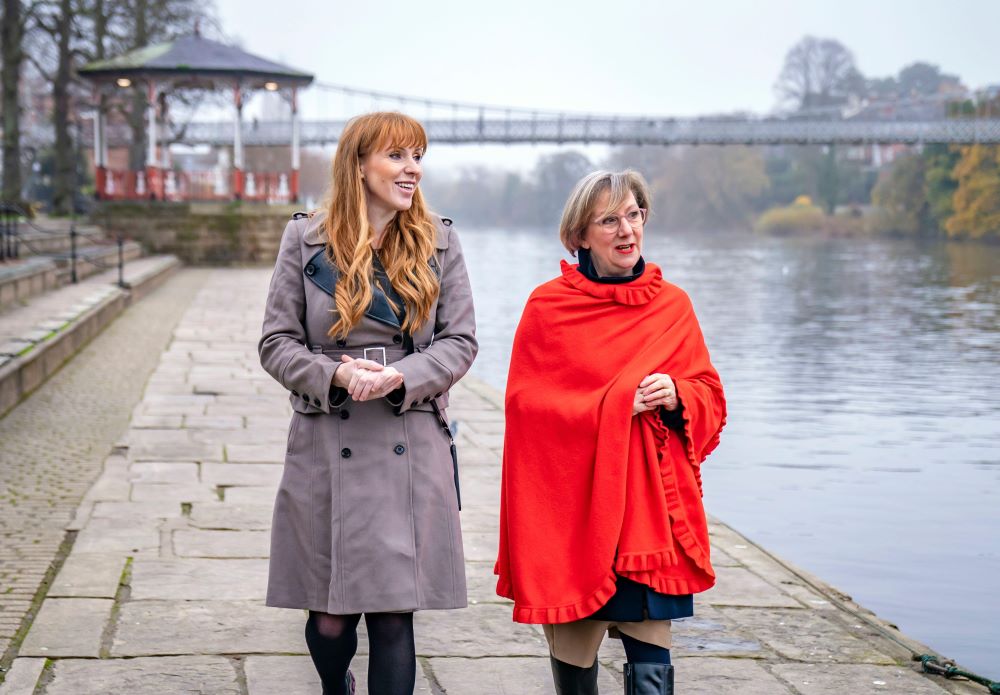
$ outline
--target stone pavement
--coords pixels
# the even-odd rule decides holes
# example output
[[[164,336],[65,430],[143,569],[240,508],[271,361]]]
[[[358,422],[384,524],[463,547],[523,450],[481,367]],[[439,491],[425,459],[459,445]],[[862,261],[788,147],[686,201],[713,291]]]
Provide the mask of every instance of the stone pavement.
[[[48,381],[0,421],[0,623],[0,657],[7,651],[24,621],[31,613],[36,595],[66,539],[65,525],[72,519],[80,500],[99,474],[109,451],[128,426],[130,409],[141,400],[145,380],[159,361],[159,353],[168,345],[173,328],[206,275],[201,271],[183,271],[137,305],[127,310]],[[103,286],[82,283],[69,289],[83,293],[101,291]]]
[[[320,692],[302,635],[304,613],[263,607],[271,504],[280,476],[290,410],[284,390],[260,369],[255,351],[269,272],[265,270],[213,270],[186,310],[134,410],[127,435],[105,461],[103,473],[85,497],[71,525],[79,532],[20,648],[0,695],[129,693],[160,694],[188,692],[243,695],[294,695]],[[965,685],[936,681],[915,672],[908,661],[907,640],[841,594],[776,559],[720,522],[711,527],[719,585],[697,599],[696,617],[675,623],[675,658],[678,693],[782,695],[905,693],[916,695],[982,692]],[[503,419],[499,394],[470,376],[452,391],[451,417],[458,420],[464,509],[462,513],[470,596],[468,610],[419,612],[417,619],[418,693],[465,695],[553,692],[545,644],[540,628],[512,623],[509,602],[495,596],[492,569],[496,546]],[[607,639],[600,655],[602,693],[621,692],[621,643]],[[363,638],[354,669],[364,693],[367,645]]]

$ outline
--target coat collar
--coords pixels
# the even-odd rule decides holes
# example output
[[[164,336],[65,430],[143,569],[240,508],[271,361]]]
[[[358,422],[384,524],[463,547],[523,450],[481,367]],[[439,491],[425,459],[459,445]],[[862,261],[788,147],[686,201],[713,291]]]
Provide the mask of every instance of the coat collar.
[[[325,210],[317,210],[307,221],[306,230],[303,237],[304,244],[311,246],[325,245],[326,241],[323,225],[326,215]],[[444,221],[440,216],[431,213],[430,217],[437,231],[435,245],[436,250],[446,250],[449,246],[449,236],[448,232],[451,225],[451,220]]]

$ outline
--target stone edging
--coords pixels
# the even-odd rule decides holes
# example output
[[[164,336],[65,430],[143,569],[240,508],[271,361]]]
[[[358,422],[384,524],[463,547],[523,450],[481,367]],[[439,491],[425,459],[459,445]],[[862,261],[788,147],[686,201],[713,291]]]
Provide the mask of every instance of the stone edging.
[[[31,344],[26,343],[24,349],[0,367],[0,418],[45,381],[133,302],[143,297],[169,277],[181,264],[177,258],[170,257],[162,263],[139,276],[130,279],[130,288],[126,290],[109,285],[94,303],[76,316],[63,315],[42,323],[50,331]]]

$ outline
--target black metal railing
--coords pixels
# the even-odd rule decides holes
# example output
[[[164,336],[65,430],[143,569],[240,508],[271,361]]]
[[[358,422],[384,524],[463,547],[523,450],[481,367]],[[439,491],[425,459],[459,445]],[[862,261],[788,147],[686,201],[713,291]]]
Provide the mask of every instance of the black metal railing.
[[[85,262],[98,269],[107,271],[117,269],[118,273],[117,286],[127,289],[127,284],[124,280],[124,249],[125,239],[121,234],[117,235],[115,241],[117,248],[116,259],[113,263],[93,255],[79,252],[79,236],[85,236],[77,230],[75,220],[71,221],[69,231],[45,229],[33,221],[18,204],[4,202],[0,202],[0,263],[19,259],[23,247],[35,255],[69,260],[70,280],[74,285],[79,282],[78,266],[79,262]],[[25,227],[50,239],[68,238],[70,249],[68,255],[48,252],[41,249],[22,231]]]

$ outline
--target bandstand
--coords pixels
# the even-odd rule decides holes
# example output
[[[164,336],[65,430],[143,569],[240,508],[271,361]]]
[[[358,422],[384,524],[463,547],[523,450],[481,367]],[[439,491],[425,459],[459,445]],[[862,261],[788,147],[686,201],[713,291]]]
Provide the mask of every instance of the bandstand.
[[[91,63],[80,69],[78,74],[93,85],[98,97],[143,84],[146,92],[147,150],[145,169],[113,168],[109,166],[107,115],[98,107],[94,120],[94,159],[96,197],[102,200],[238,200],[272,202],[298,202],[299,191],[300,151],[300,124],[297,91],[313,82],[312,75],[246,52],[238,48],[204,38],[197,31],[192,35],[141,48],[112,58]],[[180,89],[230,91],[233,96],[234,122],[231,163],[222,163],[209,171],[185,171],[172,168],[166,133],[165,95]],[[243,108],[248,95],[258,90],[280,93],[291,106],[291,162],[287,171],[246,171],[243,137]]]

